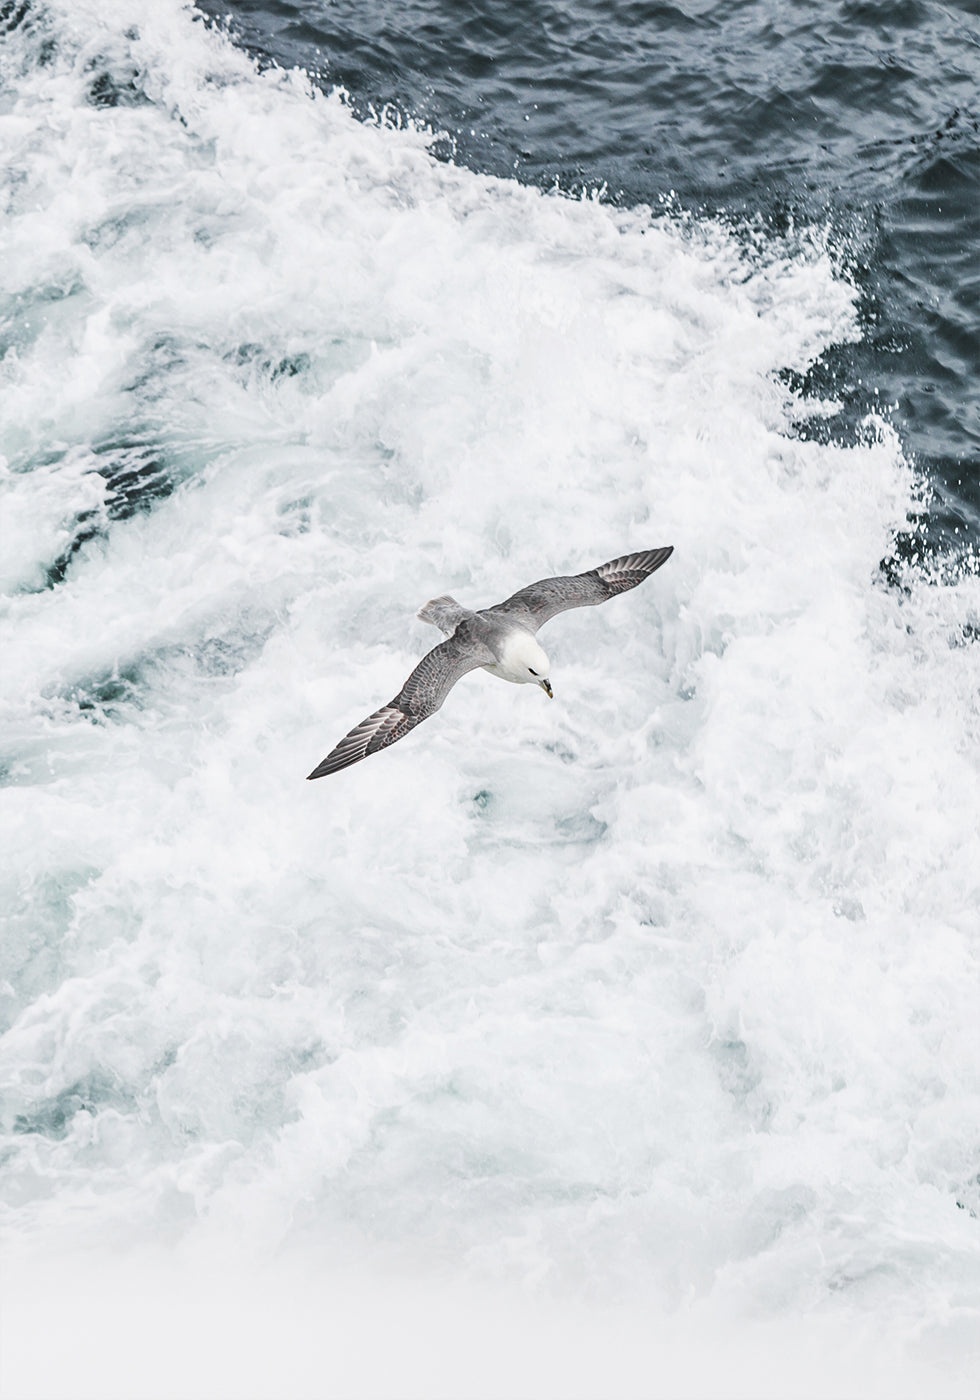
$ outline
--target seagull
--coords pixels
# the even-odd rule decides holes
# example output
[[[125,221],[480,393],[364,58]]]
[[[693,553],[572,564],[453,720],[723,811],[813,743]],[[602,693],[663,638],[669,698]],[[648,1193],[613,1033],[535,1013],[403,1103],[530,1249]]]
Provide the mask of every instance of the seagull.
[[[501,679],[514,683],[536,684],[552,699],[548,657],[535,639],[538,629],[555,615],[569,609],[600,604],[639,585],[666,562],[674,550],[671,546],[625,555],[581,574],[544,579],[526,586],[501,603],[483,610],[472,612],[447,595],[429,601],[416,613],[418,618],[437,627],[447,639],[428,652],[393,699],[354,727],[307,777],[312,780],[337,772],[396,742],[439,709],[453,686],[468,672],[481,667]]]

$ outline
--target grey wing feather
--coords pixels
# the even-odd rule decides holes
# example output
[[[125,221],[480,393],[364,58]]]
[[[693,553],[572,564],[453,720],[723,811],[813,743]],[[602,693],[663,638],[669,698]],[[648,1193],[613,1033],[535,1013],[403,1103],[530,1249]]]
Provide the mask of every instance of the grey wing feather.
[[[672,546],[625,555],[579,575],[550,578],[529,585],[487,611],[516,618],[535,631],[556,614],[572,608],[597,605],[642,583],[669,558],[673,550]]]
[[[481,642],[469,636],[462,625],[451,638],[432,649],[412,672],[399,693],[393,700],[356,725],[307,777],[315,779],[345,768],[399,740],[440,708],[450,690],[463,675],[494,660],[493,652]]]

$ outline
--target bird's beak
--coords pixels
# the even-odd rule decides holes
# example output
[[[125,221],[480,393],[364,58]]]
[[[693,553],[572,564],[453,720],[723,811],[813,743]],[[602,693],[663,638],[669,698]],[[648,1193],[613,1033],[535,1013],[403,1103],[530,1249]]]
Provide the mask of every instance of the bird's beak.
[[[539,684],[548,696],[548,697],[553,699],[554,697],[553,691],[549,679],[540,679]]]

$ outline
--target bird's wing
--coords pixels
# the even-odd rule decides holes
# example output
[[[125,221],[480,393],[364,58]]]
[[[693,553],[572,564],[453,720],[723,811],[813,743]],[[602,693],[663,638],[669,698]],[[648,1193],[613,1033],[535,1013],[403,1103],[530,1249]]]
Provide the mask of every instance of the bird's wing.
[[[432,649],[417,666],[394,699],[355,726],[308,776],[313,780],[349,766],[397,741],[439,709],[451,689],[461,677],[476,668],[494,661],[494,654],[484,643],[470,636],[464,622],[451,638]]]
[[[503,602],[486,611],[492,614],[504,614],[519,620],[534,631],[558,613],[576,607],[597,605],[640,584],[664,563],[674,550],[672,546],[625,555],[579,575],[550,578],[528,585]]]

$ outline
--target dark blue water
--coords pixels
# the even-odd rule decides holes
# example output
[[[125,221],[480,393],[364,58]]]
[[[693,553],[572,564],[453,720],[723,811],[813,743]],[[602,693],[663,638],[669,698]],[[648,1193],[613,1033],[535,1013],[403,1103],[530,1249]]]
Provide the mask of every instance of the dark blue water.
[[[980,24],[977,5],[914,0],[856,3],[834,0],[601,3],[590,0],[236,0],[202,8],[231,17],[240,39],[258,56],[307,69],[325,86],[344,85],[365,117],[387,104],[448,134],[436,152],[478,170],[571,190],[605,187],[605,197],[629,204],[657,204],[669,195],[683,208],[784,231],[789,224],[829,225],[839,258],[862,291],[863,341],[825,354],[807,373],[803,389],[842,403],[836,418],[816,417],[805,431],[849,441],[868,411],[887,403],[907,450],[934,486],[925,535],[931,549],[956,555],[980,533]]]

